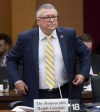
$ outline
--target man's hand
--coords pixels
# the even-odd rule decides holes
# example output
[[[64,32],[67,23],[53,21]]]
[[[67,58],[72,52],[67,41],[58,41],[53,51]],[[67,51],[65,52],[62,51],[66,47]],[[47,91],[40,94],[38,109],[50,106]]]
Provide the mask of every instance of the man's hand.
[[[76,76],[73,81],[73,84],[76,85],[80,85],[84,82],[85,78],[83,75],[79,74],[77,75]]]
[[[22,94],[27,95],[27,91],[29,90],[27,85],[22,81],[18,82],[15,86],[15,87],[18,91],[19,94]]]

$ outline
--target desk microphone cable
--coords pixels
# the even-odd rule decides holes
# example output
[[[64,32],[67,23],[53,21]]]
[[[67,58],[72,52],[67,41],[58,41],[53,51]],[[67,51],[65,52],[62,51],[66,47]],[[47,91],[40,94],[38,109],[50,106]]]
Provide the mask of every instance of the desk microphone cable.
[[[60,86],[60,83],[58,83],[59,90],[61,99],[62,99],[62,94]]]

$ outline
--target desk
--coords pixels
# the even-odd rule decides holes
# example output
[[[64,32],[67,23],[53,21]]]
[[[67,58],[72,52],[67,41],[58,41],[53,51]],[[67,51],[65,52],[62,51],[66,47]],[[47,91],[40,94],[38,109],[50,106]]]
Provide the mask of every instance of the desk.
[[[82,94],[82,99],[83,103],[88,103],[93,102],[93,100],[92,91],[83,91]]]
[[[9,104],[10,102],[22,100],[22,96],[18,94],[19,93],[13,90],[10,90],[9,93],[0,93],[0,109],[10,109]],[[83,103],[85,103],[94,102],[92,100],[93,96],[92,98],[92,92],[90,91],[83,91],[82,93],[82,97]]]
[[[12,112],[11,110],[0,110],[0,112]],[[14,111],[13,111],[14,112]]]
[[[0,93],[0,109],[10,109],[9,104],[10,102],[22,100],[22,96],[18,94],[19,93],[13,90],[11,90],[7,93]]]

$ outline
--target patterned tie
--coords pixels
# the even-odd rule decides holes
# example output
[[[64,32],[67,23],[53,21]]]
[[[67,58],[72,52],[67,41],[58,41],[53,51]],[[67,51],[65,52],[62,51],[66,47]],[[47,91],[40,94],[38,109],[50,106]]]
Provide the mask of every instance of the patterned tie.
[[[52,44],[51,46],[50,40],[51,36],[47,36],[47,39],[45,49],[45,61],[46,75],[46,84],[50,90],[54,88],[55,84],[55,72],[54,67],[55,69],[54,64],[54,56],[53,49],[54,51]]]

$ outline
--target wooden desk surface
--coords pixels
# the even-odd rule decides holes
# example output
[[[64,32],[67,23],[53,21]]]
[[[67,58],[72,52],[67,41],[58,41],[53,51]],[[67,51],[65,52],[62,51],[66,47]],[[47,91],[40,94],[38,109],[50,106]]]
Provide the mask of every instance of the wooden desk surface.
[[[0,95],[0,110],[1,108],[0,112],[2,112],[4,111],[2,109],[10,109],[9,103],[16,101],[21,101],[22,100],[22,96],[18,94],[19,93],[13,90],[8,91],[10,92],[4,93],[6,92],[1,92]],[[9,111],[5,111],[4,112],[8,112]],[[1,110],[2,110],[2,111],[1,111]]]
[[[0,112],[12,112],[11,110],[0,110]],[[13,111],[14,112],[14,111]]]
[[[0,95],[0,101],[7,101],[12,100],[10,101],[17,100],[21,100],[22,96],[18,94],[19,93],[13,90],[11,90],[7,93],[1,92]],[[92,97],[92,92],[90,91],[83,91],[82,94],[82,98],[92,98],[93,96]]]
[[[93,98],[92,93],[92,91],[83,91],[82,94],[82,98]]]
[[[0,101],[15,101],[23,99],[22,98],[22,96],[18,94],[19,93],[13,90],[8,91],[10,92],[1,92],[0,95]]]
[[[0,93],[0,109],[9,109],[9,103],[10,103],[14,101],[21,101],[22,100],[22,96],[18,94],[19,93],[13,90],[11,90],[7,93]],[[92,92],[90,91],[83,91],[82,94],[82,98],[84,103],[87,103],[92,102],[92,98],[93,98],[92,96]],[[6,110],[5,112],[7,112]],[[0,112],[1,112],[1,111],[0,110]],[[2,112],[3,112],[3,111],[2,110]]]
[[[83,103],[88,103],[93,102],[93,100],[92,91],[83,91],[82,94],[82,99]]]

